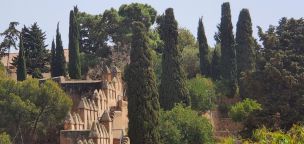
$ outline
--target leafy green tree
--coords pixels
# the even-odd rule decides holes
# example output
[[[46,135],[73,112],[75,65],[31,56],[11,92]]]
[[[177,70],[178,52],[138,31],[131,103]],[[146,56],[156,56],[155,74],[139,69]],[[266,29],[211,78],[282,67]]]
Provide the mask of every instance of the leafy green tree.
[[[252,112],[262,110],[262,106],[254,100],[246,98],[241,102],[239,102],[233,105],[230,110],[229,112],[229,116],[235,121],[240,122],[244,121]]]
[[[191,108],[198,111],[203,112],[204,112],[211,109],[215,104],[214,102],[216,97],[215,96],[215,86],[211,80],[203,77],[199,75],[196,76],[196,77],[189,80],[187,80],[187,87],[188,87],[191,98]]]
[[[50,66],[51,76],[54,77],[55,77],[56,73],[56,48],[55,44],[54,39],[53,39],[51,47],[51,57]]]
[[[229,2],[227,2],[222,4],[222,14],[221,21],[219,29],[219,35],[221,46],[221,74],[224,81],[229,89],[228,93],[227,94],[228,97],[233,97],[237,95],[237,69],[236,54],[234,37],[233,32],[233,28],[231,20],[231,13],[230,6]]]
[[[79,28],[80,44],[80,52],[82,52],[86,54],[97,54],[100,49],[105,46],[106,36],[104,31],[105,24],[104,26],[101,22],[102,15],[93,15],[83,12],[78,12],[76,17],[78,24]]]
[[[304,90],[303,92],[304,84],[302,80],[303,74],[302,70],[304,67],[303,62],[304,44],[303,35],[304,19],[292,19],[282,18],[280,21],[278,26],[272,26],[264,33],[260,28],[259,34],[264,46],[258,54],[257,70],[253,72],[246,72],[243,77],[244,81],[244,87],[246,90],[244,95],[249,98],[254,99],[263,106],[263,110],[255,113],[252,116],[245,124],[249,131],[257,128],[261,125],[264,125],[268,128],[279,128],[283,130],[287,130],[291,128],[294,123],[303,122],[304,120],[303,113],[303,107],[304,97],[303,99]],[[278,124],[276,124],[276,120],[272,117],[278,113],[280,115]]]
[[[131,25],[134,21],[138,21],[141,22],[148,28],[154,23],[156,18],[157,14],[156,10],[149,5],[145,4],[136,3],[132,3],[130,4],[122,4],[124,5],[120,6],[119,11],[118,10],[119,15],[123,17],[123,22],[122,22],[125,26],[126,27],[131,26]]]
[[[86,71],[82,71],[83,76],[84,74],[90,75],[87,71],[88,69],[92,70],[97,71],[98,67],[103,64],[111,65],[115,65],[122,68],[129,62],[130,51],[132,38],[132,22],[139,21],[143,23],[148,26],[149,44],[151,48],[155,49],[159,52],[161,52],[162,46],[162,42],[159,37],[158,33],[149,27],[155,22],[156,10],[149,5],[145,4],[135,3],[128,4],[121,5],[119,9],[115,9],[113,8],[106,10],[102,13],[97,15],[93,15],[83,12],[78,12],[77,17],[78,24],[80,28],[80,52],[84,53],[83,57],[92,57],[91,61],[90,63],[94,65],[81,65],[82,69]]]
[[[213,80],[220,80],[221,76],[221,48],[219,44],[217,44],[213,50],[212,54],[211,65],[211,76]]]
[[[168,143],[173,144],[211,144],[215,143],[212,133],[212,126],[207,119],[199,115],[189,107],[184,107],[180,104],[177,104],[172,110],[168,111],[161,111],[160,118],[160,124],[161,130],[160,128],[161,141],[166,144]]]
[[[57,76],[66,76],[66,63],[65,59],[63,46],[61,38],[61,35],[59,31],[59,23],[57,24],[56,37],[56,51],[55,55],[56,61],[55,66],[56,64],[55,69],[55,76],[54,74],[55,78]]]
[[[200,74],[199,61],[199,51],[197,47],[187,47],[183,50],[182,55],[182,59],[183,59],[182,63],[182,67],[186,74],[187,78],[192,78],[196,76],[198,74]]]
[[[48,141],[55,141],[54,137],[49,137],[49,129],[62,124],[66,115],[70,109],[72,102],[71,100],[59,86],[54,82],[49,80],[41,83],[36,79],[28,79],[21,82],[17,82],[11,79],[0,79],[0,127],[10,135],[15,138],[14,141],[16,143],[45,143]]]
[[[167,110],[172,109],[176,103],[180,103],[181,102],[187,105],[190,105],[190,100],[189,93],[186,87],[185,76],[181,64],[181,50],[177,48],[178,40],[177,41],[178,36],[177,25],[172,8],[168,8],[165,12],[165,15],[162,15],[158,20],[161,39],[162,39],[164,43],[164,47],[162,63],[162,69],[161,82],[159,90],[161,107]]]
[[[200,17],[198,25],[197,40],[199,45],[199,49],[200,65],[200,70],[202,75],[209,76],[210,74],[210,62],[211,64],[209,57],[209,49],[206,36],[205,33],[204,26],[202,21],[202,17],[201,19]]]
[[[1,32],[0,36],[4,36],[3,42],[0,45],[0,58],[1,58],[6,54],[4,53],[8,53],[7,67],[9,64],[9,59],[11,47],[15,47],[13,48],[17,49],[16,43],[17,43],[19,35],[20,32],[16,29],[16,26],[20,23],[16,22],[10,22],[8,29],[6,29],[2,34]]]
[[[26,79],[27,74],[26,69],[26,61],[24,55],[24,50],[22,36],[20,36],[19,52],[18,56],[17,69],[17,79],[18,81],[22,81]]]
[[[125,75],[127,85],[128,105],[129,128],[128,135],[130,137],[131,143],[136,144],[160,144],[159,137],[159,113],[160,107],[158,99],[158,95],[154,73],[152,69],[152,63],[151,50],[148,46],[147,29],[141,22],[135,22],[133,28],[132,44],[131,55],[131,61],[126,70]]]
[[[179,28],[178,31],[178,46],[177,44],[178,49],[179,49],[183,52],[184,49],[189,48],[197,48],[197,46],[195,38],[191,32],[189,32],[191,31],[185,28]]]
[[[70,16],[69,35],[69,59],[68,70],[70,78],[75,79],[80,79],[81,77],[81,66],[80,62],[79,45],[79,39],[80,41],[79,34],[79,28],[78,23],[76,18],[76,14],[77,14],[75,11],[71,10],[70,12]]]

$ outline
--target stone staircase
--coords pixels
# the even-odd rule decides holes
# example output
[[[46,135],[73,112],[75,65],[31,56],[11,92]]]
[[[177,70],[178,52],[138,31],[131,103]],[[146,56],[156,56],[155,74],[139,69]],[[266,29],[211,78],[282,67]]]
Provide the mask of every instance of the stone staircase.
[[[237,136],[238,133],[242,128],[243,127],[241,123],[234,122],[232,119],[225,116],[219,112],[220,111],[216,109],[216,110],[211,111],[212,121],[212,122],[214,129],[214,135],[216,139],[221,139],[225,137],[233,136]]]
[[[240,130],[241,131],[243,127],[244,126],[240,123],[235,122],[230,118],[229,118],[227,113],[221,113],[218,107],[215,109],[210,111],[203,115],[208,119],[209,119],[212,125],[213,125],[214,135],[214,136],[218,142],[219,141],[224,138],[226,137],[233,136],[237,136]],[[241,100],[238,98],[228,99],[230,98],[220,98],[222,99],[218,99],[217,104],[227,104],[231,105]]]

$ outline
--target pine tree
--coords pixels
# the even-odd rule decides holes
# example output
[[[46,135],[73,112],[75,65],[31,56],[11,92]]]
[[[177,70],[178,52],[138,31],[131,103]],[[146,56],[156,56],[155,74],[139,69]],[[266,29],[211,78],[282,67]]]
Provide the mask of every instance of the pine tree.
[[[148,47],[148,43],[147,30],[144,25],[140,22],[136,22],[133,26],[132,46],[130,59],[130,63],[127,68],[125,75],[127,86],[128,106],[129,128],[128,135],[130,138],[132,144],[160,144],[160,138],[158,125],[159,123],[159,113],[160,107],[158,99],[158,94],[157,90],[155,77],[154,72],[152,68],[152,60],[151,51]]]
[[[51,76],[54,77],[56,76],[56,49],[55,51],[56,48],[55,43],[53,38],[51,49],[51,60],[50,64]]]
[[[76,15],[72,9],[70,12],[70,17],[69,34],[69,62],[68,69],[70,78],[75,79],[80,79],[81,77],[80,57],[79,50],[79,33],[78,24],[76,19]]]
[[[222,77],[228,88],[227,96],[230,97],[237,95],[237,66],[236,57],[235,44],[233,32],[233,28],[231,20],[231,13],[229,1],[225,3],[223,3],[222,8],[222,14],[220,26],[220,30],[221,52],[221,73]]]
[[[239,18],[237,23],[236,40],[236,49],[237,61],[238,75],[238,79],[240,79],[240,76],[241,72],[250,71],[251,71],[255,69],[255,43],[254,39],[252,35],[252,26],[250,14],[248,9],[242,9],[240,13]]]
[[[22,81],[26,79],[27,74],[26,69],[26,64],[24,54],[24,50],[22,36],[20,36],[19,52],[18,56],[17,67],[17,79],[18,81]]]
[[[24,51],[26,62],[27,72],[32,75],[36,71],[40,71],[40,73],[45,73],[49,72],[49,66],[48,68],[49,62],[49,54],[47,48],[46,50],[47,45],[45,45],[46,34],[41,30],[37,23],[34,23],[29,29],[25,27],[22,30],[22,35],[23,41]],[[42,78],[42,76],[38,76],[40,77],[33,77],[36,78]]]
[[[175,103],[179,103],[181,102],[187,105],[190,105],[190,100],[189,93],[186,87],[185,79],[185,75],[182,69],[181,64],[181,50],[177,48],[178,28],[177,23],[174,16],[173,9],[169,7],[165,12],[165,14],[158,19],[160,34],[161,39],[164,41],[164,46],[162,62],[162,67],[161,82],[159,91],[161,108],[168,110],[174,107]]]
[[[199,46],[199,50],[200,64],[200,68],[202,75],[209,76],[210,72],[210,65],[209,54],[208,56],[209,50],[207,40],[205,33],[204,26],[202,21],[202,17],[201,19],[200,17],[199,22],[198,30],[197,34],[197,38]]]
[[[56,72],[55,76],[66,76],[66,63],[65,59],[63,46],[61,38],[61,35],[59,31],[59,23],[57,24],[56,37]]]

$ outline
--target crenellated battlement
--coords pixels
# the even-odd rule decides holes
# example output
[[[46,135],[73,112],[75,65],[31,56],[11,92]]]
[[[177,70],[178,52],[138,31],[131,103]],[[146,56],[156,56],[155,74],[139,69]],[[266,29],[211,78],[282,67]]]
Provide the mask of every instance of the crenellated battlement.
[[[71,112],[68,114],[64,123],[64,130],[61,131],[60,136],[60,144],[84,143],[105,144],[111,144],[116,143],[113,141],[122,141],[122,137],[126,141],[125,131],[128,127],[128,120],[127,101],[124,100],[124,93],[123,82],[121,76],[121,72],[118,68],[114,67],[110,70],[111,69],[106,66],[101,80],[68,80],[63,77],[54,78],[71,97],[74,103]]]

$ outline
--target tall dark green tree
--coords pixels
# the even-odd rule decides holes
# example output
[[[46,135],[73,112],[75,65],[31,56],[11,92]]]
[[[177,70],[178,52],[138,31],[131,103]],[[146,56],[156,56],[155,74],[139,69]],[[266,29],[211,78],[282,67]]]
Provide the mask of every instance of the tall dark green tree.
[[[26,69],[26,64],[24,54],[24,50],[22,36],[20,36],[19,52],[18,56],[17,69],[17,79],[18,81],[22,81],[26,79],[27,74]]]
[[[211,66],[211,74],[210,74],[213,80],[220,80],[221,76],[221,48],[219,44],[215,45],[215,47],[212,53]]]
[[[126,70],[125,76],[127,85],[128,106],[129,128],[128,135],[130,138],[132,144],[160,144],[159,126],[159,113],[160,107],[158,99],[158,95],[155,78],[154,72],[152,68],[152,60],[151,49],[148,48],[148,43],[147,30],[144,24],[140,22],[136,22],[133,26],[132,46],[131,53],[130,61],[131,61]]]
[[[252,35],[252,26],[250,14],[248,9],[242,9],[239,15],[239,18],[237,23],[236,38],[236,45],[237,65],[237,73],[240,89],[240,95],[243,96],[243,92],[245,89],[243,86],[241,78],[241,73],[243,72],[250,71],[254,71],[255,69],[255,62],[256,58],[255,53],[256,52],[255,47],[255,43],[254,39]]]
[[[238,74],[238,78],[240,78],[240,74],[241,72],[250,71],[255,69],[255,47],[256,47],[254,39],[252,35],[252,26],[250,14],[248,9],[242,9],[240,13],[239,18],[237,23],[236,40],[236,46],[237,62]]]
[[[303,37],[304,33],[304,19],[292,19],[282,18],[279,22],[279,26],[271,26],[265,32],[259,27],[259,37],[263,44],[263,48],[257,53],[258,59],[256,65],[256,70],[251,72],[246,72],[243,78],[244,80],[244,86],[246,89],[244,96],[253,99],[257,100],[258,103],[262,104],[263,110],[251,116],[246,123],[247,130],[255,129],[259,126],[264,125],[270,128],[277,128],[279,127],[284,130],[288,130],[294,123],[302,123],[304,120],[304,96],[304,83],[303,79],[304,59],[303,55],[304,53],[304,41]],[[280,114],[279,120],[279,124],[275,125],[276,119],[272,118],[276,113]]]
[[[202,74],[202,75],[209,76],[210,72],[210,63],[209,54],[209,49],[206,36],[205,33],[204,26],[202,20],[202,18],[199,19],[198,27],[197,38],[199,46],[199,50],[200,64],[200,70]]]
[[[69,34],[69,60],[68,69],[70,78],[75,79],[80,79],[81,77],[81,69],[80,62],[79,45],[79,33],[78,24],[76,19],[76,15],[72,9],[70,12],[70,17]]]
[[[56,72],[54,76],[66,76],[66,63],[65,59],[63,46],[61,38],[61,35],[59,31],[59,23],[57,24],[56,37],[56,56],[55,54],[56,61],[55,66],[56,64],[55,70]]]
[[[51,49],[51,59],[50,64],[51,76],[54,77],[55,77],[56,73],[56,48],[55,43],[53,38]]]
[[[49,60],[50,56],[46,48],[45,41],[46,37],[45,32],[43,32],[40,28],[37,23],[34,23],[30,28],[24,27],[21,32],[23,45],[24,49],[24,54],[26,61],[26,65],[27,73],[31,75],[34,75],[33,73],[35,73],[38,71],[41,73],[43,73],[49,72]],[[13,65],[17,67],[18,57],[14,60]],[[34,77],[34,78],[42,78],[42,76],[40,73],[39,77],[35,77],[38,76],[36,73]]]
[[[161,82],[159,91],[161,107],[167,110],[172,109],[176,103],[183,103],[190,106],[190,101],[189,92],[187,88],[186,89],[185,75],[182,68],[181,63],[181,50],[177,48],[178,39],[178,25],[175,19],[174,14],[172,8],[168,8],[165,12],[165,14],[158,18],[160,36],[164,43],[164,46],[162,62],[162,67]]]
[[[219,29],[220,30],[219,35],[220,40],[221,44],[221,73],[222,77],[228,88],[227,95],[228,97],[232,97],[236,95],[237,93],[237,69],[236,54],[234,37],[233,32],[233,26],[231,20],[231,13],[230,6],[229,2],[227,2],[222,4],[222,12],[221,21]]]

